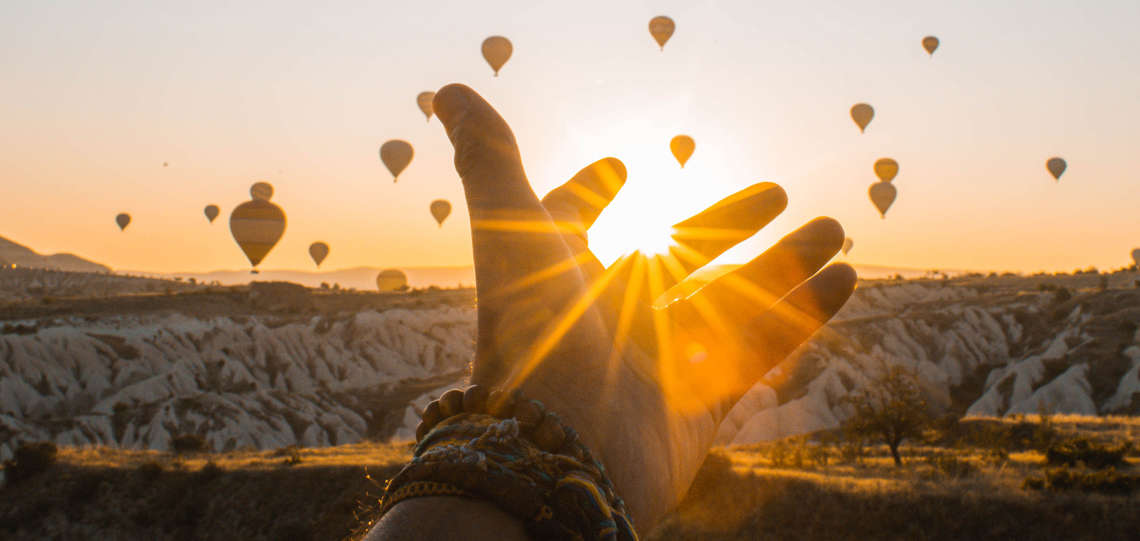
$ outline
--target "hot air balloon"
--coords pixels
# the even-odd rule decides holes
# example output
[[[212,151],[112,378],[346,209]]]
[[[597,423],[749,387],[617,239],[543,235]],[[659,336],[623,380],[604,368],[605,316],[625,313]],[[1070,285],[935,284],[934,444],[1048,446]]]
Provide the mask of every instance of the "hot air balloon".
[[[273,186],[267,182],[263,181],[259,181],[252,185],[250,189],[250,194],[253,199],[269,201],[273,197],[274,190]]]
[[[482,54],[486,61],[492,68],[496,77],[499,71],[512,55],[513,47],[511,43],[507,38],[500,36],[491,36],[482,42]]]
[[[864,103],[856,103],[850,110],[850,116],[859,128],[862,133],[872,120],[874,115],[874,110],[871,105]]]
[[[441,228],[443,222],[449,215],[451,211],[451,205],[449,201],[440,199],[433,201],[430,205],[430,212]]]
[[[871,185],[869,192],[870,199],[879,211],[881,215],[885,220],[885,215],[897,196],[897,190],[890,182],[878,182]]]
[[[899,166],[897,162],[890,158],[881,158],[875,162],[874,169],[876,176],[883,182],[891,182],[896,176],[899,170]]]
[[[220,213],[219,206],[211,204],[204,207],[204,213],[210,223],[212,223]]]
[[[1055,179],[1059,181],[1060,178],[1067,168],[1067,164],[1065,160],[1059,157],[1053,157],[1046,161],[1046,166],[1048,170]]]
[[[852,239],[848,237],[849,238],[845,238],[842,248],[842,254],[847,255],[852,248],[854,243]]]
[[[429,122],[433,114],[432,104],[435,94],[433,91],[426,91],[418,94],[416,98],[417,105],[426,117]]]
[[[163,162],[162,166],[164,167],[168,167],[168,162]]]
[[[686,163],[692,155],[695,149],[695,143],[693,139],[686,135],[677,135],[670,141],[670,148],[672,153],[683,168]]]
[[[412,160],[414,153],[413,147],[407,142],[402,140],[389,140],[381,145],[379,152],[380,157],[382,161],[393,176],[393,182],[396,182],[400,173],[409,165]]]
[[[928,54],[932,56],[935,51],[938,47],[940,42],[938,38],[933,36],[925,36],[922,41],[922,45]]]
[[[120,228],[120,230],[124,230],[128,226],[131,221],[131,216],[126,213],[121,213],[116,216],[115,220],[117,224]]]
[[[394,269],[387,269],[380,272],[376,279],[377,286],[379,291],[384,292],[398,291],[407,288],[407,280],[406,276],[402,271]]]
[[[1140,248],[1136,248],[1131,252],[1131,256],[1134,262],[1138,269],[1140,269]]]
[[[664,16],[656,16],[649,23],[649,31],[663,52],[663,47],[673,34],[675,30],[675,23],[670,17]]]
[[[281,208],[267,200],[261,199],[254,199],[241,204],[232,211],[230,218],[230,227],[232,235],[249,260],[252,266],[256,267],[261,262],[282,236],[286,227],[286,217]]]
[[[329,246],[323,242],[315,242],[310,245],[309,250],[311,257],[317,266],[318,268],[327,256],[329,252]]]

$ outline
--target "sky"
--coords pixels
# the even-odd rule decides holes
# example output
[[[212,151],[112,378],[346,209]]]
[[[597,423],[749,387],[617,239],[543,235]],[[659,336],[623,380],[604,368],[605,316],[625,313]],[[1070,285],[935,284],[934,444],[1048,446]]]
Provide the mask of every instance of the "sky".
[[[285,235],[261,267],[313,269],[306,247],[319,239],[332,246],[324,268],[470,265],[471,251],[466,212],[448,141],[436,118],[427,122],[414,103],[417,93],[461,81],[483,94],[513,126],[531,182],[540,196],[595,159],[615,155],[627,164],[629,182],[589,234],[603,261],[662,237],[669,225],[752,183],[772,180],[789,192],[789,209],[760,234],[730,251],[720,261],[741,263],[815,215],[835,216],[855,243],[850,262],[915,268],[1038,271],[1123,267],[1140,241],[1140,58],[1140,2],[963,1],[953,2],[746,1],[568,2],[278,2],[8,2],[0,5],[0,177],[0,235],[45,253],[72,252],[119,269],[187,273],[249,266],[226,227],[230,210],[245,200],[252,182],[268,180],[289,220]],[[883,220],[867,198],[875,160],[882,156],[899,161],[898,198]],[[395,185],[377,157],[381,142],[404,138],[415,146],[415,159]],[[497,78],[480,56],[480,42],[493,34],[511,39],[515,53]],[[648,21],[659,14],[674,18],[677,30],[662,52],[648,34]],[[696,139],[696,152],[683,170],[669,154],[668,140],[682,132]],[[872,103],[877,115],[862,136],[847,114],[856,102]],[[455,202],[452,216],[439,228],[427,208],[438,197]],[[1045,160],[1064,156],[1070,167],[1058,183],[1047,174]],[[939,37],[942,45],[931,58],[919,45],[926,34]],[[119,211],[132,214],[132,224],[121,233],[113,220]],[[210,225],[201,210],[213,202],[223,214]]]

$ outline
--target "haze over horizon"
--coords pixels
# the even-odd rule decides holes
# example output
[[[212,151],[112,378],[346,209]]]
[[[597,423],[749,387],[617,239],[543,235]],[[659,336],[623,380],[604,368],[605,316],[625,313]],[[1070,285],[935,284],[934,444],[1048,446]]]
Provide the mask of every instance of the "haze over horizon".
[[[472,260],[467,216],[448,141],[436,118],[426,123],[414,100],[419,92],[462,81],[483,94],[513,126],[531,180],[540,196],[595,159],[611,155],[624,161],[630,181],[590,233],[595,250],[607,261],[637,246],[639,240],[756,181],[774,181],[788,190],[789,209],[769,227],[717,261],[741,262],[815,215],[835,216],[855,241],[851,262],[903,267],[1034,271],[1124,267],[1139,241],[1136,128],[1140,123],[1139,35],[1140,3],[1120,1],[1081,5],[1052,2],[881,3],[872,10],[836,0],[778,4],[661,2],[628,4],[577,2],[570,6],[513,2],[311,6],[297,1],[255,5],[123,3],[113,8],[81,2],[0,6],[0,42],[4,46],[0,167],[6,179],[0,235],[45,253],[69,252],[118,268],[177,274],[249,268],[225,222],[256,180],[268,180],[289,220],[285,235],[263,263],[266,269],[313,269],[307,245],[321,239],[332,247],[323,268],[468,266]],[[875,159],[887,156],[899,161],[898,198],[884,221],[866,198]],[[415,145],[416,156],[395,185],[376,155],[381,142],[402,138]],[[479,54],[479,45],[490,34],[510,37],[515,53],[496,79]],[[645,26],[661,13],[673,17],[678,28],[662,53]],[[696,153],[682,170],[669,153],[668,140],[681,132],[696,139]],[[862,136],[847,114],[855,102],[872,103],[877,114]],[[427,211],[430,201],[451,199],[454,212],[440,228]],[[1057,183],[1043,165],[1051,156],[1064,156],[1070,167]],[[942,45],[931,58],[919,46],[923,35],[938,35]],[[212,202],[222,207],[219,220],[208,224],[201,209]],[[134,220],[123,233],[113,223],[117,212],[130,212]]]

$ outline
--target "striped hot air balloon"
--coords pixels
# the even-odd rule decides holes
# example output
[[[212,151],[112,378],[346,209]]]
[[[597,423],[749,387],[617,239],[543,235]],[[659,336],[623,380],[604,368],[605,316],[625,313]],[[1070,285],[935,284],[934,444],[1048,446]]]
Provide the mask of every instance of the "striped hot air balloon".
[[[261,199],[254,199],[241,204],[232,211],[230,218],[230,229],[235,240],[250,261],[251,265],[255,267],[262,261],[283,235],[286,225],[286,216],[281,208],[267,200]]]

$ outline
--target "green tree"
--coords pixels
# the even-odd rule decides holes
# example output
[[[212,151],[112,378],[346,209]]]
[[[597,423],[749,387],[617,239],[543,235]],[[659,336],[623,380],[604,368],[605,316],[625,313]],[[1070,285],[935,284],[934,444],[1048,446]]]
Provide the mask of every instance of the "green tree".
[[[854,410],[852,417],[847,420],[847,430],[858,437],[875,438],[881,439],[889,448],[896,467],[902,465],[899,447],[904,440],[918,438],[931,421],[926,402],[914,373],[898,366],[887,369],[880,377],[871,381],[868,386],[852,393],[845,400]]]

